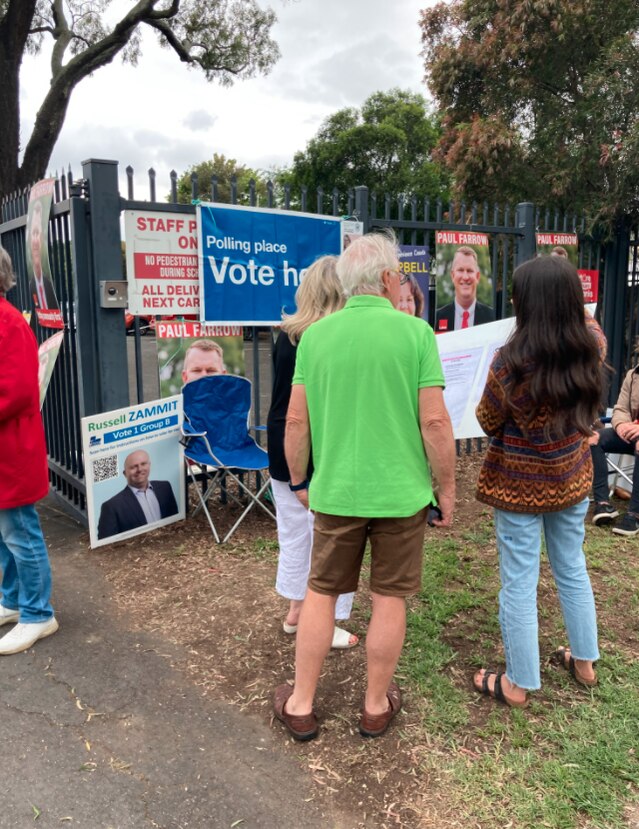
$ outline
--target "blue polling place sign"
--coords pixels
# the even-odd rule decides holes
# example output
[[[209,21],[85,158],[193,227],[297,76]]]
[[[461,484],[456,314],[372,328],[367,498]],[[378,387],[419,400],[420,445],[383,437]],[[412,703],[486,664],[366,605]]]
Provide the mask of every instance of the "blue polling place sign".
[[[293,313],[295,309],[294,296],[304,272],[318,257],[328,254],[339,255],[341,244],[340,219],[297,212],[212,204],[199,204],[197,208],[197,226],[199,251],[200,321],[214,324],[270,325],[281,323],[282,313]]]

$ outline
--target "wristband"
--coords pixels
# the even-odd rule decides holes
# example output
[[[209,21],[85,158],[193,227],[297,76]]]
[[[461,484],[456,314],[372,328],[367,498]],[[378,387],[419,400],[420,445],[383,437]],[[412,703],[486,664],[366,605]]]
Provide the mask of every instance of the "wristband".
[[[306,479],[298,484],[294,485],[289,482],[289,487],[290,491],[295,492],[303,490],[308,488],[308,480]]]

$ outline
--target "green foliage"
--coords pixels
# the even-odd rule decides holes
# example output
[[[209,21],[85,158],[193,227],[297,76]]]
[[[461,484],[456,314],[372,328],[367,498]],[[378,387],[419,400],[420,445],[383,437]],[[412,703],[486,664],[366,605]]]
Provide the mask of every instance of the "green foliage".
[[[296,153],[292,168],[279,176],[279,184],[291,184],[292,191],[306,185],[312,193],[320,186],[329,194],[335,186],[342,193],[355,186],[364,185],[379,193],[402,194],[436,197],[445,193],[448,177],[440,165],[432,161],[431,154],[441,135],[438,119],[430,113],[423,96],[396,89],[389,92],[377,92],[366,100],[360,110],[349,108],[340,110],[328,118],[304,150]]]
[[[211,161],[203,161],[188,168],[178,179],[177,186],[178,202],[188,204],[192,201],[192,186],[191,175],[196,173],[198,182],[198,198],[203,201],[212,201],[212,188],[211,184],[212,176],[217,176],[217,201],[230,204],[231,198],[231,180],[234,175],[237,180],[238,203],[249,204],[249,180],[254,180],[258,204],[265,204],[267,190],[264,174],[240,164],[234,159],[227,159],[224,155],[215,153]]]
[[[565,209],[588,210],[595,217],[608,221],[625,213],[639,215],[639,4],[634,0],[616,0],[614,9],[604,0],[454,0],[422,12],[422,33],[429,86],[438,103],[445,130],[437,154],[453,175],[456,191],[476,200],[532,200]]]
[[[144,27],[152,29],[162,46],[172,50],[180,61],[203,72],[207,78],[229,86],[234,80],[268,72],[279,56],[278,47],[271,38],[271,30],[276,18],[273,11],[261,9],[256,0],[171,0],[140,0],[134,3],[118,4],[118,20],[108,16],[113,0],[66,0],[62,2],[47,0],[0,0],[0,64],[4,68],[0,85],[0,144],[4,148],[0,160],[0,195],[43,177],[63,124],[71,95],[76,86],[95,71],[109,64],[117,56],[135,65],[141,54],[141,33]],[[50,82],[38,112],[20,164],[20,97],[19,76],[24,53],[39,53],[47,43],[51,43]]]

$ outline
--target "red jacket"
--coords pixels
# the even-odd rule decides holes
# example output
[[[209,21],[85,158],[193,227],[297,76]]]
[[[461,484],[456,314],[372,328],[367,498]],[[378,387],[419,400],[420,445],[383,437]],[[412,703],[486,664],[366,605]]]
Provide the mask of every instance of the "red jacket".
[[[49,489],[47,455],[43,425],[39,407],[38,366],[37,342],[33,333],[20,312],[4,298],[0,296],[0,510],[32,504],[46,495]]]

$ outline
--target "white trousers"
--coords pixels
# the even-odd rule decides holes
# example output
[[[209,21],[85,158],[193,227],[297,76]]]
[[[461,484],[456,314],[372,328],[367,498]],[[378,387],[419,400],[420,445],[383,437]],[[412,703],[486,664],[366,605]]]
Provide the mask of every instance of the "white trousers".
[[[290,491],[288,483],[271,479],[272,488],[276,509],[278,540],[280,549],[276,580],[276,591],[286,599],[300,601],[305,598],[310,567],[313,536],[314,515],[302,505],[295,494]],[[334,618],[342,620],[350,617],[354,596],[354,592],[338,596]]]

